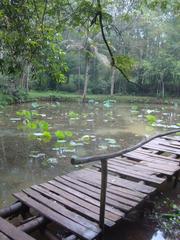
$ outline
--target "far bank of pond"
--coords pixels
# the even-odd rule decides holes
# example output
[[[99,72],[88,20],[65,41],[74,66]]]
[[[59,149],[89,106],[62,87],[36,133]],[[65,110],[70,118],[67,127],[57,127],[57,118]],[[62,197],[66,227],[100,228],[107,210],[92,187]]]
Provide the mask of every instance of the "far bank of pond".
[[[119,103],[132,103],[136,104],[140,103],[145,104],[168,104],[172,105],[176,104],[180,104],[180,99],[178,98],[168,97],[163,99],[159,97],[144,96],[126,95],[114,94],[113,96],[107,95],[101,95],[103,94],[96,95],[92,94],[88,94],[86,97],[86,102],[93,100],[96,101],[102,102],[109,99],[114,100]],[[35,91],[30,91],[28,95],[28,99],[31,100],[51,100],[65,102],[82,102],[82,95],[74,93],[63,92],[57,91],[49,91],[45,92]]]
[[[23,92],[20,91],[17,95],[18,96],[6,95],[0,93],[0,106],[16,103],[21,103],[37,101],[49,101],[70,102],[82,102],[82,95],[76,93],[72,93],[59,91],[34,91],[34,90],[27,93]],[[144,104],[155,104],[176,105],[180,105],[180,99],[178,98],[169,97],[163,98],[158,97],[144,96],[126,95],[114,94],[113,96],[107,95],[101,95],[103,94],[96,95],[92,94],[88,94],[85,101],[88,102],[93,100],[95,101],[102,102],[109,99],[114,100],[118,103],[132,103],[137,104],[141,103]]]
[[[35,183],[37,184],[48,180],[54,177],[82,167],[83,166],[72,166],[70,163],[70,157],[75,154],[81,156],[91,155],[116,151],[135,144],[144,138],[152,135],[156,133],[164,132],[178,127],[180,122],[180,110],[177,104],[171,105],[158,104],[120,103],[110,101],[100,102],[93,100],[86,104],[71,102],[62,103],[58,101],[46,102],[37,102],[6,106],[0,110],[0,207],[9,205],[14,200],[10,194]],[[36,113],[35,119],[39,119],[48,123],[48,130],[51,134],[52,138],[48,141],[41,139],[42,133],[32,125],[32,129],[27,130],[24,126],[26,123],[25,119],[18,116],[16,112],[22,112],[23,110]],[[62,131],[67,133],[68,137],[63,140],[60,133],[58,140],[55,134],[58,131]],[[151,115],[156,117],[155,121],[152,126],[146,117]],[[44,132],[47,127],[44,123]],[[144,237],[143,240],[150,240]]]

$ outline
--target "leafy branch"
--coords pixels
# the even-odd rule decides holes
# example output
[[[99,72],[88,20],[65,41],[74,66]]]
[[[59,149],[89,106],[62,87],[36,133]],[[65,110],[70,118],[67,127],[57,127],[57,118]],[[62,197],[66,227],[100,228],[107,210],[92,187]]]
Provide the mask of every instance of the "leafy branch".
[[[115,69],[119,70],[122,75],[123,75],[127,82],[128,82],[137,86],[137,87],[141,87],[140,85],[134,82],[130,81],[130,80],[123,68],[119,66],[110,46],[106,38],[105,31],[104,33],[103,16],[101,2],[100,0],[97,0],[97,6],[98,10],[95,15],[91,22],[91,26],[96,23],[97,19],[99,20],[99,23],[103,40],[108,50],[111,60],[111,66],[117,68]]]

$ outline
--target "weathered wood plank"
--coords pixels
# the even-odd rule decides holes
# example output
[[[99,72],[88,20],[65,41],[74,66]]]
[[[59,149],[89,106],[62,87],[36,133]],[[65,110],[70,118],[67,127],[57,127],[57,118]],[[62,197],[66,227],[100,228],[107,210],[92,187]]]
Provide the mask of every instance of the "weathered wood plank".
[[[14,226],[2,218],[0,216],[0,231],[5,235],[11,239],[14,240],[21,240],[19,239],[28,240],[35,240],[34,238],[19,230]]]
[[[91,197],[85,193],[85,194],[76,190],[71,187],[65,186],[65,185],[58,182],[54,180],[52,180],[48,182],[58,188],[62,189],[72,194],[73,195],[77,196],[97,206],[100,206],[99,195],[95,193],[92,193],[91,196],[93,197]],[[109,202],[107,202],[106,209],[107,210],[113,213],[119,214],[123,215],[124,213],[119,210],[114,209],[114,207],[118,207],[122,209],[122,208],[127,211],[128,211],[132,208],[130,206],[124,205],[109,199]],[[95,197],[96,195],[96,199]]]
[[[109,174],[108,177],[108,183],[114,185],[127,188],[127,189],[134,190],[144,193],[151,193],[155,191],[157,189],[153,187],[146,185],[141,182],[140,183],[122,178],[114,176],[113,176]],[[79,179],[80,178],[88,181],[89,179],[93,182],[98,183],[100,183],[101,173],[93,170],[94,169],[90,169],[86,168],[88,169],[84,169],[77,171],[72,172],[72,173],[70,174]]]
[[[168,167],[170,166],[155,163],[150,161],[146,161],[146,159],[145,158],[143,162],[143,160],[137,163],[138,162],[134,162],[134,165],[130,166],[130,169],[132,166],[134,170],[144,171],[143,172],[143,173],[147,172],[149,174],[154,174],[159,173],[157,174],[163,173],[165,175],[173,175],[176,171],[180,170],[180,166],[179,168],[177,165]],[[128,171],[128,168],[126,164],[125,164],[121,161],[115,161],[111,160],[110,163],[111,164],[116,166],[120,166],[126,168]],[[138,158],[137,156],[136,158]]]
[[[10,238],[9,238],[0,231],[0,239],[3,240],[10,240]]]
[[[87,188],[89,190],[97,193],[100,194],[100,184],[99,187],[95,186],[96,185],[93,186],[86,183],[80,181],[76,179],[68,177],[69,176],[62,176],[63,179],[65,179],[70,182],[74,183],[83,187],[83,188]],[[107,197],[112,198],[112,199],[120,201],[120,202],[123,201],[123,202],[127,200],[125,199],[131,199],[135,201],[136,202],[138,202],[142,200],[141,198],[133,198],[133,197],[128,195],[127,192],[124,196],[123,193],[119,198],[118,195],[115,191],[115,193],[111,192],[110,193],[107,187]],[[54,178],[58,180],[60,178],[58,177],[56,178]]]
[[[155,156],[148,155],[142,152],[143,153],[139,152],[131,152],[133,153],[128,153],[124,156],[135,160],[134,162],[137,161],[136,163],[141,163],[139,162],[144,161],[152,163],[157,164],[163,168],[167,170],[176,171],[178,165],[178,161],[174,162],[170,161],[165,158],[159,158]]]
[[[81,225],[90,229],[95,232],[99,233],[100,231],[100,229],[97,224],[75,213],[67,209],[62,205],[56,202],[55,202],[51,199],[49,199],[38,192],[34,190],[30,189],[26,189],[22,191],[24,192],[33,199],[57,212],[61,215],[62,215],[68,218]]]
[[[158,144],[158,142],[153,140],[152,142],[146,143],[147,144],[143,145],[143,148],[148,148],[156,150],[161,151],[172,153],[180,155],[180,150],[176,148],[174,148],[171,146],[166,146],[165,144],[165,146],[161,144]]]
[[[99,209],[96,209],[95,213],[94,211],[93,213],[92,208],[88,209],[89,208],[85,208],[83,204],[79,205],[78,206],[79,201],[75,199],[73,200],[75,201],[71,201],[66,198],[62,197],[65,195],[59,195],[55,194],[40,186],[34,185],[35,186],[31,186],[31,188],[42,194],[47,197],[62,204],[67,208],[76,212],[80,214],[85,217],[89,217],[88,218],[97,222],[99,221],[99,213],[98,215]],[[108,227],[110,227],[114,225],[116,223],[113,221],[109,220],[105,218],[105,222]]]
[[[70,194],[65,191],[63,191],[63,196],[68,198],[71,201],[73,201],[80,205],[81,205],[88,209],[92,209],[90,210],[96,213],[99,213],[99,202],[98,205],[93,205],[95,204],[85,201],[87,200],[80,197],[80,199],[78,196],[74,196]],[[113,221],[116,221],[123,216],[124,212],[123,214],[121,211],[114,209],[113,210],[115,211],[108,211],[110,210],[106,208],[106,218]],[[57,194],[62,194],[62,190],[48,183],[44,183],[46,184],[41,184],[41,186],[42,186]]]
[[[12,194],[18,199],[28,206],[36,210],[44,216],[62,226],[71,232],[78,235],[79,236],[84,238],[85,239],[89,239],[87,240],[94,239],[97,235],[97,233],[88,228],[85,227],[59,214],[51,209],[36,201],[29,197],[24,193],[23,192],[19,192],[19,193]]]
[[[180,142],[180,137],[178,136],[163,136],[162,138],[169,140],[172,140]]]
[[[31,187],[33,189],[47,197],[62,204],[67,208],[76,212],[87,218],[97,222],[99,221],[99,212],[93,212],[92,209],[85,208],[81,203],[81,206],[77,204],[77,202],[70,201],[66,198],[63,197],[63,194],[62,196],[55,194],[40,186],[35,185]],[[112,221],[105,218],[106,225],[109,227],[111,227],[116,223]],[[97,210],[99,210],[98,208]]]
[[[128,176],[136,179],[141,180],[152,183],[158,184],[162,184],[165,180],[164,178],[157,177],[151,174],[153,174],[153,172],[150,172],[150,174],[147,173],[148,172],[144,170],[145,172],[144,174],[143,171],[139,171],[138,169],[135,169],[132,167],[128,169],[124,167],[119,165],[120,166],[114,166],[113,164],[109,164],[108,166],[108,170],[113,172],[124,176]],[[100,168],[98,169],[101,169],[101,165],[99,164],[94,165]]]
[[[154,159],[157,159],[157,161],[161,161],[161,159],[164,163],[165,159],[167,163],[170,164],[178,164],[176,163],[180,162],[180,160],[171,156],[166,156],[158,154],[151,152],[148,151],[148,149],[138,148],[140,149],[136,149],[135,152],[142,154],[144,154]]]
[[[136,206],[137,204],[136,202],[123,198],[118,197],[113,194],[107,194],[107,196],[106,200],[107,204],[108,204],[121,209],[121,208],[125,210],[129,210],[129,207],[126,205],[132,206]],[[91,191],[83,187],[73,183],[65,180],[65,179],[59,177],[55,179],[57,180],[57,181],[66,185],[70,187],[88,195],[88,196],[92,196],[94,198],[98,200],[100,200],[100,191],[99,193]],[[125,204],[121,204],[119,203],[124,203],[125,201]]]

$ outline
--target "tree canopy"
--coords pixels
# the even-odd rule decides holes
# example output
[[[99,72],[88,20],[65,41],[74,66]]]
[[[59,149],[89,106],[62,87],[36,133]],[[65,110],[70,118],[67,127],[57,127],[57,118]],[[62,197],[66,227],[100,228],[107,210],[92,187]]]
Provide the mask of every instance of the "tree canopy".
[[[69,0],[29,0],[13,1],[1,0],[0,5],[0,77],[1,85],[5,84],[9,81],[14,82],[17,87],[26,88],[46,89],[50,88],[55,89],[63,89],[73,91],[79,91],[86,95],[88,90],[95,93],[110,93],[111,87],[111,94],[120,92],[123,93],[140,93],[155,94],[163,96],[167,93],[177,95],[179,92],[179,73],[180,67],[178,50],[179,46],[179,36],[178,32],[179,24],[179,5],[177,0],[122,0],[118,1],[112,0],[77,0],[73,1]]]

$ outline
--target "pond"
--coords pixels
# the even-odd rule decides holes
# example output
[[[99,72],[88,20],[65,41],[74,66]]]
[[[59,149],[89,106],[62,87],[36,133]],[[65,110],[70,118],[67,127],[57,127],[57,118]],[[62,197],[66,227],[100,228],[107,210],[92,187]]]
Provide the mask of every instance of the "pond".
[[[180,118],[180,113],[177,106],[148,105],[122,104],[111,102],[98,103],[90,100],[89,104],[72,103],[46,102],[31,103],[19,105],[12,105],[0,110],[0,203],[0,207],[7,206],[14,200],[10,194],[30,185],[40,183],[48,180],[56,176],[69,172],[83,166],[72,166],[70,162],[70,156],[75,155],[83,156],[113,152],[131,146],[137,143],[141,140],[156,133],[170,130],[179,126]],[[31,134],[22,127],[24,123],[16,113],[25,110],[37,112],[39,119],[47,121],[52,137],[51,141],[42,141],[38,132],[33,132],[34,139]],[[57,139],[55,132],[59,130],[71,132],[66,139]],[[155,122],[150,123],[152,116],[155,116]],[[150,119],[146,116],[150,116]]]

